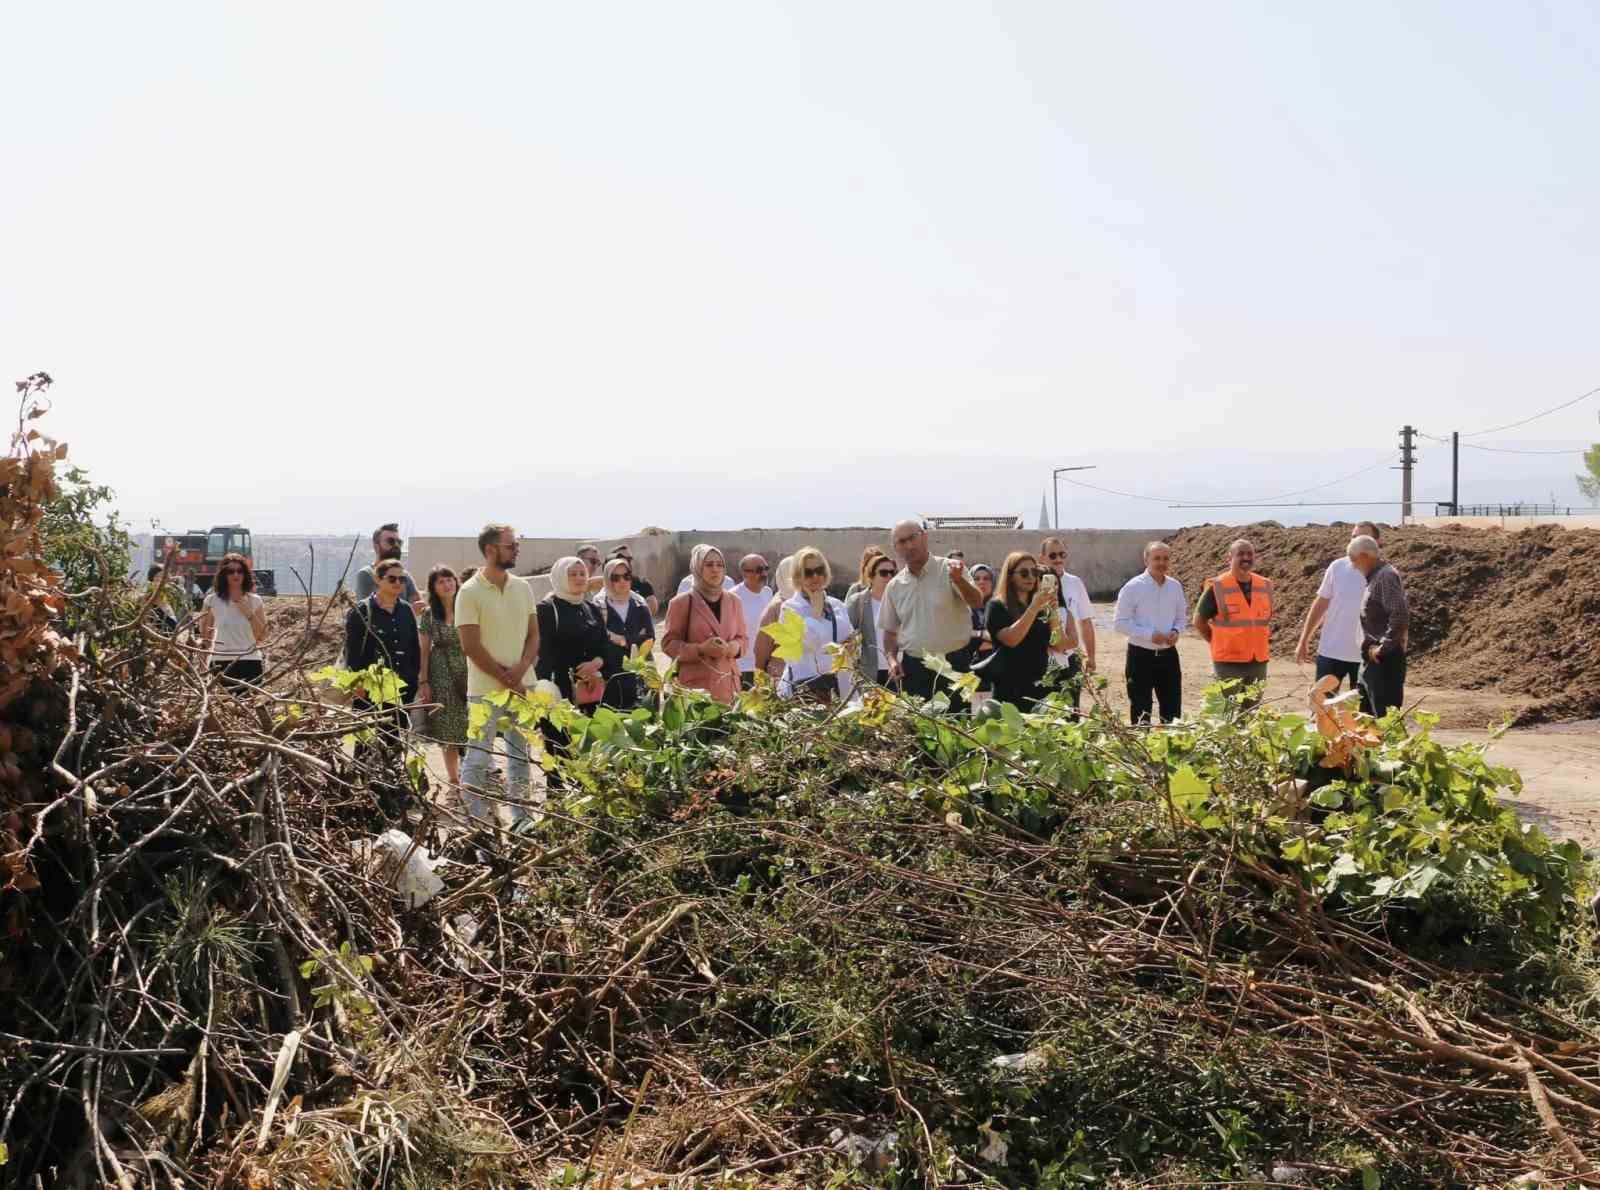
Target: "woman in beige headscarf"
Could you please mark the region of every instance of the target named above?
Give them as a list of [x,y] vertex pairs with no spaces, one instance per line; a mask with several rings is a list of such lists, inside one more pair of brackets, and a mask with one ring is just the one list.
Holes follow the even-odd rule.
[[781,559],[776,568],[775,575],[776,592],[755,630],[759,633],[756,641],[754,657],[757,669],[766,671],[775,681],[781,678],[786,664],[782,659],[774,656],[775,643],[770,636],[759,629],[778,622],[784,603],[797,593],[793,575],[796,556],[790,555]]
[[668,604],[662,646],[664,653],[678,661],[678,679],[685,685],[702,689],[724,703],[732,703],[740,688],[738,661],[748,635],[741,602],[723,585],[727,565],[721,551],[705,543],[694,546],[690,558],[691,589],[674,597]]

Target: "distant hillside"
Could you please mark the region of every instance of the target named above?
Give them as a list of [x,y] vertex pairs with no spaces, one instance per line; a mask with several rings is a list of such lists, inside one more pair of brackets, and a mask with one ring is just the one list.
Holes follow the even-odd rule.
[[[370,534],[352,533],[341,537],[276,534],[261,534],[254,537],[256,567],[274,570],[279,593],[283,595],[304,593],[303,580],[310,583],[313,594],[327,595],[332,593],[349,560],[351,573],[371,560]],[[151,561],[151,533],[135,534],[135,571],[140,578]],[[356,546],[354,559],[350,562],[352,543]]]

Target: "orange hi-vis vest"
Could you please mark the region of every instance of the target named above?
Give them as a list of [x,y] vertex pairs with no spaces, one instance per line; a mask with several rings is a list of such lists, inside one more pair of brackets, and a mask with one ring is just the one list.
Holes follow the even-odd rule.
[[1217,613],[1211,624],[1211,654],[1214,662],[1266,662],[1270,654],[1271,581],[1257,573],[1251,576],[1251,599],[1246,601],[1242,590],[1228,570],[1208,582],[1215,594]]

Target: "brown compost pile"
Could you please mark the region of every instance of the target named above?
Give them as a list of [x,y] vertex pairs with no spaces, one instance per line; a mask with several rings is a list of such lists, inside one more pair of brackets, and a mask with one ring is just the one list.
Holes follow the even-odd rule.
[[[1455,527],[1384,527],[1384,553],[1404,576],[1412,617],[1411,680],[1417,683],[1465,689],[1497,689],[1536,700],[1518,719],[1527,723],[1600,716],[1600,669],[1594,663],[1600,631],[1600,586],[1593,581],[1600,561],[1600,531],[1543,526],[1514,531]],[[1251,539],[1257,550],[1257,569],[1275,582],[1274,652],[1292,655],[1301,623],[1329,560],[1342,555],[1350,534],[1348,525],[1287,527],[1271,522],[1240,526],[1210,525],[1181,529],[1172,535],[1173,571],[1196,598],[1202,581],[1225,569],[1227,546],[1240,535]]]

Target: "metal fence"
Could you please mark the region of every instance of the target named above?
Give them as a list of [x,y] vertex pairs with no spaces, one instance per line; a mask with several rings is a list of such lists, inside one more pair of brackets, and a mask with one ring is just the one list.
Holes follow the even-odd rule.
[[[1447,502],[1438,502],[1435,506],[1435,516],[1518,517],[1537,517],[1570,516],[1575,514],[1573,507],[1532,503],[1487,504],[1465,504],[1457,507]],[[1578,509],[1576,513],[1583,514],[1593,513],[1593,509]]]

